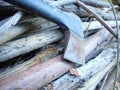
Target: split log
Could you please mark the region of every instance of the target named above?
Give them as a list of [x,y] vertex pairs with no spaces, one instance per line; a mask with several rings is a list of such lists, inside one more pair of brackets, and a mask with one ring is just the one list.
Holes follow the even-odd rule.
[[0,38],[1,36],[0,41],[0,45],[1,45],[15,37],[23,33],[28,30],[32,27],[31,23],[23,23],[25,24],[16,25],[18,26],[13,26],[4,31],[0,33]]
[[31,67],[40,63],[42,63],[50,59],[51,58],[55,57],[58,53],[59,51],[60,53],[63,49],[64,48],[59,46],[61,45],[56,45],[58,46],[53,46],[41,51],[34,57],[29,60],[25,61],[24,63],[20,64],[17,65],[12,68],[10,68],[10,69],[5,71],[1,73],[0,74],[0,79],[2,79],[6,77],[7,76],[9,76],[16,73],[17,72],[23,71],[29,69]]
[[34,35],[32,35],[28,37],[20,39],[10,42],[6,43],[5,45],[0,47],[0,62],[3,62],[8,60],[14,57],[27,53],[31,51],[42,47],[51,43],[56,42],[62,39],[63,38],[63,34],[58,30],[44,30],[46,31],[42,31],[41,33],[38,33]]
[[73,65],[74,64],[68,61],[64,60],[63,60],[62,56],[58,56],[58,57],[52,59],[48,61],[41,64],[39,64],[33,67],[28,69],[29,70],[22,71],[13,75],[7,77],[7,78],[0,80],[0,90],[6,90],[13,89],[11,90],[17,89],[19,89],[17,88],[25,90],[27,89],[32,90],[36,90],[47,83],[48,83],[54,80],[62,75],[70,69]]
[[18,23],[18,21],[22,18],[23,14],[24,13],[20,11],[18,12],[17,12],[12,16],[5,19],[0,22],[0,33],[4,31],[14,25]]
[[102,80],[106,73],[116,65],[116,60],[113,60],[113,61],[109,63],[106,67],[95,75],[84,83],[84,87],[82,88],[77,89],[79,90],[95,90],[96,87],[101,80]]

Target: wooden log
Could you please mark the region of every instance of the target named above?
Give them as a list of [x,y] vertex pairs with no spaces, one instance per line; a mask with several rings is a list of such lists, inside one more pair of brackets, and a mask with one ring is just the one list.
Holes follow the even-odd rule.
[[4,31],[12,26],[17,24],[20,19],[22,18],[23,14],[23,12],[19,11],[20,12],[16,12],[13,16],[6,18],[6,19],[1,21],[0,24],[0,33]]
[[1,36],[0,41],[0,45],[1,45],[15,37],[23,33],[28,30],[32,27],[31,23],[23,23],[25,24],[16,25],[18,26],[13,26],[4,31],[0,33],[0,38]]
[[[86,18],[91,16],[92,18],[92,14],[87,13],[86,11],[81,8],[79,8],[72,4],[73,5],[67,5],[63,7],[60,8],[64,11],[73,12],[79,16],[85,18],[86,16]],[[102,8],[102,10],[98,8],[93,8],[95,7],[88,6],[88,7],[101,16],[103,19],[108,20],[115,20],[115,18],[113,14],[111,14],[113,13],[109,11],[109,13],[107,10],[103,10]],[[119,17],[116,18],[120,19]],[[82,18],[81,17],[81,19],[82,19]]]
[[[106,10],[102,9],[102,10],[98,8],[94,8],[90,6],[88,6],[88,7],[99,15],[104,19],[107,20],[115,20],[115,18],[113,14],[111,14],[113,13],[109,11],[111,10]],[[120,19],[119,15],[118,17],[117,15],[117,19]],[[92,14],[91,13],[91,15],[92,15]]]
[[[12,45],[13,42],[15,45],[16,41],[14,41],[8,44],[5,44],[6,45],[5,47],[3,46],[0,47],[0,50],[2,50],[2,48],[7,48],[7,50],[5,49],[0,53],[1,56],[0,59],[4,61],[4,58],[5,58],[5,60],[7,60],[14,57],[23,54],[27,53],[27,51],[26,50],[23,50],[19,52],[19,50],[16,51],[19,52],[19,54],[18,55],[12,55],[12,57],[11,57],[10,53],[8,54],[8,53],[2,54],[2,52],[7,52],[8,50],[12,50],[10,51],[11,52],[11,54],[13,53],[14,54],[15,53],[13,50],[15,50],[13,49],[14,47],[18,47],[22,45],[19,45],[17,44],[17,46],[12,46],[12,48],[11,47],[8,47]],[[19,31],[19,29],[16,31],[16,30],[13,29],[13,33],[7,33],[7,34],[5,34],[5,35],[3,34],[4,36],[0,38],[0,40],[2,44],[4,42],[7,41],[7,39],[10,39],[17,35],[18,32],[17,31]],[[20,39],[20,40],[17,40],[17,42],[21,42],[22,43],[22,41],[24,41],[24,43],[27,42],[28,44],[27,45],[25,45],[26,47],[23,48],[29,47],[29,43],[31,45],[30,43],[32,43],[32,41],[31,42],[24,41],[26,38]],[[105,36],[105,39],[110,34],[104,30],[102,31],[102,33],[100,33],[100,35],[102,34],[103,36]],[[24,28],[22,30],[20,30],[20,32],[19,33],[21,32],[21,33],[24,32],[24,30],[26,30],[26,28],[25,28],[27,25],[20,28],[21,29],[21,28]],[[114,26],[115,25],[115,22],[113,21],[110,22],[111,26]],[[88,24],[87,22],[83,24],[83,27],[85,27]],[[96,39],[96,41],[99,41],[99,39],[101,39],[101,41],[100,42],[102,42],[102,39],[101,38],[103,37],[100,37],[100,38]],[[93,25],[94,23],[97,23],[97,21],[94,21],[93,23],[90,24]],[[97,27],[95,27],[96,28],[92,27],[92,26],[89,29],[93,29],[94,28],[94,29],[97,28]],[[97,43],[96,44],[93,44],[95,48],[96,47]],[[58,36],[56,35],[56,37],[58,37],[59,38],[59,35]],[[29,38],[32,38],[32,37],[28,37],[28,40]],[[98,25],[100,25],[102,27],[102,25],[100,25],[100,23]],[[28,52],[31,51],[30,49]],[[15,30],[16,32],[14,32]],[[97,36],[96,34],[95,36]],[[12,36],[11,38],[10,36]],[[35,37],[34,35],[33,37]],[[88,42],[90,41],[88,40]],[[20,53],[20,52],[22,52],[22,53]],[[31,49],[34,50],[34,49]],[[91,52],[92,50],[90,51]],[[98,34],[99,35],[99,33]],[[3,39],[5,39],[3,40]],[[94,43],[92,42],[92,43]],[[23,45],[24,46],[24,44]],[[86,49],[87,50],[87,48]],[[24,51],[24,53],[23,52]],[[53,25],[53,24],[52,24]],[[58,28],[58,27],[57,27]],[[53,31],[54,32],[54,31]],[[15,33],[16,33],[16,34]],[[62,33],[61,33],[62,34]],[[12,34],[12,35],[11,34]],[[93,36],[94,37],[94,36]],[[35,38],[34,39],[35,39]],[[36,38],[37,39],[37,38]],[[93,38],[94,39],[94,38]],[[37,40],[36,40],[37,41]],[[27,45],[28,45],[28,46]],[[93,47],[93,46],[92,46]],[[89,48],[89,47],[88,48]],[[9,48],[9,49],[8,49]],[[35,48],[36,49],[36,48]],[[91,48],[92,49],[92,48]],[[13,50],[12,49],[13,49]],[[25,52],[26,51],[26,52]],[[13,52],[14,52],[14,53]],[[89,53],[89,52],[88,52]],[[17,53],[16,53],[17,54]],[[3,57],[3,58],[2,58]],[[9,58],[8,58],[9,57]]]
[[107,45],[111,43],[109,42],[114,38],[110,35],[107,40],[103,41],[101,44],[97,45],[97,46],[91,53],[87,55],[85,61],[86,59],[86,63],[87,62],[92,59],[94,58],[99,54],[107,47],[109,46]]
[[88,5],[90,5],[96,7],[100,7],[98,8],[104,7],[109,8],[110,6],[110,4],[106,2],[102,1],[94,0],[81,0],[82,2]]
[[17,11],[19,10],[17,9],[12,5],[1,0],[0,1],[0,20],[2,20],[12,15]]
[[[113,70],[109,75],[106,81],[105,85],[104,85],[102,90],[111,90],[109,89],[113,90],[114,83],[116,71],[116,68],[113,69]],[[120,68],[118,71],[118,81],[120,76]],[[118,82],[117,84],[119,85],[117,85],[115,86],[119,88],[120,84],[119,84],[119,80]],[[100,88],[99,90],[101,90]]]
[[100,16],[93,11],[88,8],[85,4],[79,1],[78,0],[77,6],[81,7],[82,8],[87,12],[93,15],[93,17],[94,17],[108,30],[117,40],[117,35],[115,34],[113,29],[106,23],[104,21]]
[[[85,44],[86,44],[85,49],[86,53],[85,51],[85,56],[86,56],[92,52],[98,45],[107,39],[107,37],[111,34],[109,32],[104,29],[102,29],[102,30],[93,35],[92,35],[85,39]],[[93,43],[93,41],[94,41],[94,42]],[[91,47],[91,48],[90,49],[90,47]]]
[[10,16],[11,16],[18,11],[18,9],[12,6],[13,7],[9,6],[5,7],[7,6],[0,6],[1,10],[0,8],[0,20],[2,20],[9,17]]
[[112,62],[111,62],[102,70],[93,76],[91,77],[93,78],[91,78],[84,83],[84,87],[77,89],[80,90],[95,90],[96,87],[99,82],[100,84],[100,82],[108,71],[113,68],[116,64],[116,60],[112,60]]
[[51,5],[55,7],[64,5],[69,4],[71,4],[77,2],[77,0],[59,0],[55,1],[45,0],[47,2]]
[[[6,43],[5,45],[0,47],[0,62],[3,62],[19,55],[24,54],[36,49],[41,47],[45,45],[53,42],[56,41],[61,40],[59,39],[63,37],[63,34],[59,31],[55,30],[51,30],[49,31],[43,31],[42,33],[35,35],[30,36],[26,38],[24,38],[14,41]],[[107,31],[103,29],[101,32],[99,32],[92,36],[86,39],[85,42],[87,39],[86,45],[89,45],[89,43],[92,43],[90,44],[92,46],[85,47],[86,53],[85,51],[86,56],[92,51],[96,48],[97,45],[103,41],[108,37],[110,33]],[[91,40],[94,40],[94,42],[91,42]],[[89,48],[89,47],[93,47],[94,48]]]
[[[89,8],[91,8],[94,12],[98,13],[101,17],[107,20],[115,20],[115,18],[113,14],[109,13],[106,12],[97,8],[96,8],[89,6]],[[80,8],[79,9],[75,7],[71,7],[71,4],[70,7],[69,6],[68,10],[65,5],[64,8],[61,8],[66,11],[66,8],[67,10],[67,11],[71,11],[75,13],[81,17],[87,17],[91,15],[87,13],[87,12]],[[52,1],[46,0],[49,4],[55,7],[56,6],[61,6],[62,5],[69,4],[77,2],[77,0],[64,0]],[[91,2],[91,4],[94,3],[94,6],[99,6],[96,4],[100,4],[101,3],[101,4],[105,2],[101,2],[99,0],[99,2],[95,0],[96,1],[92,0],[82,0],[82,1],[90,4]],[[107,3],[107,6],[109,6],[111,5]]]
[[[31,28],[34,28],[32,27],[37,26],[33,29],[37,28],[38,31],[38,25],[39,26],[41,26],[39,29],[44,30],[42,29],[48,28],[47,26],[46,28],[47,22],[47,20],[45,23],[45,21],[38,18],[33,19],[38,21],[36,22],[37,21],[33,22],[32,20],[30,21],[31,20],[27,21],[28,20],[24,21],[24,23],[23,24],[19,24],[15,26],[13,26],[10,28],[9,28],[6,30],[0,33],[1,38],[0,39],[0,45],[1,45],[6,42],[19,35],[23,33]],[[102,28],[104,27],[97,21],[92,21],[91,23],[87,22],[83,22],[82,27],[83,27],[83,31],[86,31],[93,30],[91,31]],[[106,21],[106,23],[108,23],[111,27],[115,27],[116,26],[115,21]],[[53,26],[53,24],[50,24],[52,22],[49,22],[49,28],[51,26]],[[58,29],[60,27],[58,26],[57,25],[55,29]],[[35,29],[34,31],[33,30],[30,32],[29,33],[35,32]],[[120,26],[120,21],[118,23]],[[39,24],[35,24],[38,22],[39,22]],[[89,28],[86,27],[87,25],[88,27]],[[37,20],[38,19],[40,20]],[[35,25],[32,25],[33,24]]]
[[[51,87],[49,88],[49,85],[42,88],[39,90],[43,90],[47,88],[49,90],[50,90],[50,88],[52,88],[52,90],[63,90],[61,89],[66,90],[72,90],[76,88],[76,87],[83,86],[84,82],[82,82],[87,80],[94,75],[100,71],[102,70],[105,69],[101,67],[103,66],[106,67],[114,58],[115,57],[115,53],[112,52],[116,52],[111,48],[107,48],[109,49],[104,50],[101,54],[96,57],[98,58],[91,60],[94,61],[95,64],[96,60],[99,60],[99,63],[97,63],[97,65],[92,65],[94,64],[91,65],[91,62],[88,62],[87,65],[87,67],[86,64],[80,67],[83,68],[85,65],[86,67],[86,68],[90,66],[93,66],[93,68],[91,68],[88,70],[88,69],[84,71],[83,69],[84,73],[85,72],[89,72],[90,69],[91,70],[92,69],[91,73],[89,73],[90,74],[88,75],[87,75],[88,73],[86,73],[87,74],[85,76],[81,77],[77,77],[72,75],[68,73],[64,75],[58,79],[52,82],[51,83],[52,87]],[[102,64],[105,64],[100,62],[102,62],[101,59],[105,62],[109,63],[104,65]],[[94,71],[94,67],[97,67],[99,68],[97,69]],[[102,69],[100,70],[98,70],[100,67]],[[93,74],[93,72],[96,72],[96,73]],[[103,54],[104,57],[102,57]],[[100,65],[98,66],[97,66],[98,64]],[[86,77],[88,76],[89,76],[90,77]],[[106,56],[105,54],[106,52]],[[113,56],[110,56],[111,55]],[[107,57],[109,58],[106,58]]]
[[[48,21],[48,22],[44,19],[39,17],[35,17],[27,18],[27,16],[22,18],[23,20],[20,21],[17,25],[13,26],[12,26],[9,28],[8,28],[0,33],[0,38],[1,36],[0,41],[0,45],[1,45],[10,40],[14,38],[23,33],[25,34],[20,36],[18,37],[21,38],[25,36],[27,36],[25,35],[29,33],[33,34],[33,31],[35,34],[36,31],[40,31],[39,32],[51,26],[53,26],[53,24],[52,23]],[[27,31],[29,32],[26,32]],[[24,33],[25,32],[27,33]]]
[[19,88],[20,89],[26,90],[27,89],[32,90],[36,90],[40,87],[54,80],[65,73],[67,71],[73,66],[73,63],[69,62],[65,60],[63,60],[62,56],[58,56],[58,57],[52,59],[48,61],[41,64],[39,64],[33,67],[28,69],[29,70],[19,72],[4,79],[0,80],[0,90],[10,90],[10,89],[14,90]]
[[0,6],[4,6],[5,7],[10,6],[14,6],[2,0],[0,2]]
[[42,47],[51,43],[56,42],[63,38],[63,34],[58,30],[50,30],[48,31],[46,30],[40,33],[38,33],[34,35],[32,35],[28,37],[20,39],[10,42],[6,43],[5,45],[0,47],[0,62],[3,62],[17,56],[27,53],[38,48]]
[[[88,7],[102,17],[103,19],[108,20],[115,20],[115,19],[114,15],[109,12],[102,10],[98,8],[94,8],[89,6]],[[80,16],[85,17],[92,16],[92,14],[88,14],[87,12],[80,8],[79,9],[78,11],[77,9],[73,11],[75,12],[75,13]],[[120,17],[117,17],[117,19],[120,19]],[[83,13],[85,14],[82,14]]]
[[[88,5],[90,5],[96,7],[101,7],[99,8],[104,7],[109,8],[110,6],[110,4],[106,2],[94,0],[81,0],[82,2]],[[68,4],[75,3],[78,1],[76,0],[62,0],[54,1],[44,0],[47,1],[49,3],[51,3],[51,5],[56,6],[60,6]]]
[[[39,67],[39,69],[38,71],[40,71],[42,75],[46,75],[44,76],[48,78],[44,78],[39,74],[36,75],[38,76],[34,75],[38,72],[37,71],[38,68],[35,68],[39,65],[33,67],[29,69],[29,71],[28,70],[22,71],[18,73],[11,76],[8,76],[8,77],[1,80],[3,82],[0,82],[0,89],[3,90],[10,88],[12,88],[21,87],[22,89],[28,87],[30,90],[34,85],[34,89],[37,88],[39,88],[44,85],[48,83],[49,83],[57,78],[61,75],[62,75],[70,69],[73,65],[72,63],[68,63],[68,62],[63,60],[59,58],[60,61],[58,61],[57,57],[56,59],[45,62],[49,64],[50,65],[45,65],[48,67],[44,67],[42,71]],[[66,77],[66,74],[64,79],[64,75],[62,79],[59,80],[62,81],[60,80],[65,81],[66,81],[69,86],[70,84],[70,87],[81,81],[77,79],[79,78],[74,79],[76,78],[74,76],[70,76],[67,74],[68,77]],[[25,79],[30,78],[32,78],[28,80],[39,82],[40,83],[33,83],[35,82],[31,83],[32,82],[28,83],[29,82]],[[61,86],[63,85],[65,85],[66,88],[66,86],[65,83],[61,83],[60,81],[59,87],[60,86],[61,88],[65,86]],[[99,41],[95,40],[96,38],[95,39],[96,36],[95,36],[91,38],[92,42],[94,37],[95,43],[96,42],[97,44],[98,42]],[[89,42],[89,45],[87,42],[86,47],[92,46],[91,44],[93,43]],[[14,82],[8,82],[8,79],[10,79],[10,81],[13,79],[15,81],[12,81]],[[102,30],[98,32],[104,33],[103,32],[103,31],[107,32],[106,30]],[[104,35],[100,34],[102,35],[98,35],[98,37],[101,37],[106,38],[102,36]],[[28,73],[29,74],[28,72],[31,72],[31,74],[29,75],[24,75]],[[95,47],[90,47],[93,48],[97,48]],[[102,38],[100,39],[104,40]],[[35,78],[36,76],[37,78],[37,79]],[[52,66],[51,64],[52,61]],[[41,64],[40,66],[42,67]],[[49,75],[46,74],[48,74],[49,72]],[[43,63],[42,65],[44,65]],[[57,76],[56,74],[57,72]],[[50,69],[50,72],[49,71]],[[14,79],[15,78],[17,79]],[[34,79],[36,80],[33,80]],[[42,79],[44,80],[41,80]],[[19,83],[16,83],[17,82]],[[27,84],[24,84],[25,83]],[[61,85],[60,84],[63,84]],[[26,86],[27,85],[29,86]]]
[[[91,21],[93,22],[88,23],[90,22],[83,22],[82,29],[83,27],[83,31],[93,30],[98,29],[104,28],[104,26],[99,23],[101,22],[95,21]],[[106,21],[104,22],[108,24],[112,27],[116,27],[116,22],[114,21]],[[118,25],[120,25],[120,21],[118,21]],[[87,28],[87,26],[88,26],[88,27]]]
[[[86,11],[81,8],[76,7],[75,5],[71,4],[72,5],[67,5],[63,7],[60,8],[64,11],[73,12],[79,16],[82,17],[89,17],[93,15],[86,12]],[[106,20],[115,20],[115,18],[113,14],[108,12],[107,11],[102,9],[101,11],[101,9],[89,6],[88,7],[98,14],[103,18]],[[118,19],[120,19],[119,16]],[[54,5],[53,4],[53,6],[54,6]]]
[[78,76],[80,76],[81,79],[85,79],[89,78],[94,75],[98,72],[104,69],[106,66],[107,65],[115,58],[115,53],[116,51],[115,50],[110,48],[111,49],[108,49],[104,50],[101,54],[94,59],[90,61],[86,64],[81,67],[74,69],[72,69],[70,70],[71,74]]
[[51,58],[55,57],[58,53],[59,51],[60,53],[63,49],[63,47],[59,47],[62,45],[58,45],[56,46],[52,46],[46,49],[41,51],[34,57],[29,60],[26,61],[21,64],[15,65],[14,67],[10,68],[7,70],[1,73],[0,74],[0,79],[2,79],[6,77],[7,76],[9,76],[17,72],[23,71],[28,69],[33,66],[38,65],[36,64],[42,63],[50,59]]

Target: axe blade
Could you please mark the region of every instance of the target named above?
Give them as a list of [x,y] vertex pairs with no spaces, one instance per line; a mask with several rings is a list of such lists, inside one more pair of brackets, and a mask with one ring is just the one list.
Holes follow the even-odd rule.
[[[34,12],[33,13],[40,16],[57,24],[62,27],[64,27],[66,31],[65,31],[67,35],[66,39],[67,41],[67,47],[65,51],[64,58],[67,60],[71,61],[75,63],[82,64],[85,62],[84,57],[85,59],[83,52],[84,54],[84,44],[83,46],[84,40],[84,34],[82,30],[82,28],[81,21],[79,17],[72,13],[68,13],[53,7],[49,5],[43,0],[34,0],[36,1],[32,0],[3,0],[8,2],[10,3],[20,7],[30,12]],[[71,30],[66,30],[66,29],[70,29]]]
[[65,59],[78,64],[84,64],[85,62],[85,54],[84,45],[85,47],[84,42],[84,38],[81,38],[77,35],[71,31],[70,30],[66,30],[68,31],[65,31],[65,36],[66,44],[66,48],[64,53],[64,57],[63,55],[64,59]]

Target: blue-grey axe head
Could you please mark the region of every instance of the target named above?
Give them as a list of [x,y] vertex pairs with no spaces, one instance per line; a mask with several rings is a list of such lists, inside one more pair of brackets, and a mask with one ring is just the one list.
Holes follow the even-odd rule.
[[51,6],[43,0],[5,0],[3,1],[7,1],[7,2],[15,5],[23,9],[33,13],[40,16],[57,24],[63,28],[65,32],[65,36],[67,41],[66,44],[66,48],[64,56],[64,59],[71,61],[75,63],[82,64],[85,62],[84,57],[85,59],[84,54],[84,35],[82,29],[81,21],[79,17],[72,13],[68,13],[60,10],[52,6]]

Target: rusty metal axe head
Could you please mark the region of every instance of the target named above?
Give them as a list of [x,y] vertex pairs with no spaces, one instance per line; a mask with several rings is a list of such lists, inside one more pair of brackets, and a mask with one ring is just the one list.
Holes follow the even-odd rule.
[[65,59],[73,62],[79,64],[84,64],[85,62],[85,53],[84,46],[85,48],[84,42],[84,38],[81,38],[77,35],[71,31],[66,31],[65,34],[66,48],[64,53],[64,57],[63,55],[64,59]]
[[68,13],[64,12],[61,14],[65,14],[62,16],[66,16],[66,18],[61,18],[61,19],[64,24],[65,25],[67,26],[69,30],[65,30],[65,38],[66,48],[64,54],[64,59],[71,61],[78,64],[84,64],[85,62],[85,54],[84,45],[85,47],[84,42],[84,35],[82,27],[82,25],[81,21],[79,17],[72,13]]
[[67,18],[61,18],[61,19],[64,24],[65,25],[67,26],[69,30],[65,30],[65,38],[66,48],[64,54],[64,59],[71,61],[78,64],[84,64],[85,62],[85,54],[84,45],[85,47],[84,42],[84,35],[82,27],[82,23],[79,17],[72,13],[68,13],[64,12],[61,14],[65,14],[63,16]]

